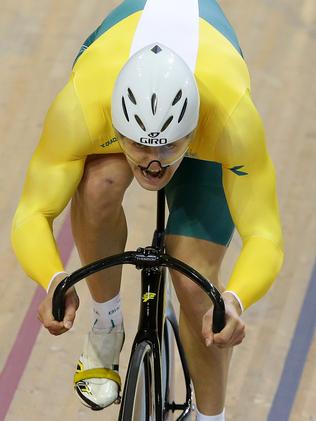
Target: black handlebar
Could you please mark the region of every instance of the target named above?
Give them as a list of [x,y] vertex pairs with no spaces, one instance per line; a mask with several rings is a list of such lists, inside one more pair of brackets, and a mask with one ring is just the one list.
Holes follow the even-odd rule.
[[111,267],[124,264],[133,264],[137,269],[152,268],[163,266],[176,270],[180,272],[189,278],[199,286],[209,297],[214,305],[213,314],[213,324],[212,328],[214,333],[220,332],[225,327],[225,309],[224,302],[218,290],[205,278],[190,266],[166,254],[161,254],[159,250],[150,247],[140,248],[136,251],[131,251],[101,259],[82,268],[74,272],[63,280],[55,289],[53,297],[53,315],[56,320],[63,321],[65,310],[65,295],[67,290],[81,280],[92,274]]

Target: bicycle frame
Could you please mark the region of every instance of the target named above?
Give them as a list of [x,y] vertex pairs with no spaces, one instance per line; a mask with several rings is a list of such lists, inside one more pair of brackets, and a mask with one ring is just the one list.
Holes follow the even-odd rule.
[[[168,411],[183,410],[178,420],[183,420],[189,412],[192,405],[190,378],[179,336],[175,314],[170,305],[165,313],[165,267],[181,272],[197,284],[209,297],[213,303],[213,331],[218,332],[225,326],[225,310],[224,303],[220,294],[214,286],[204,277],[191,267],[165,253],[164,231],[165,227],[165,195],[164,190],[159,190],[157,197],[157,225],[153,238],[152,245],[147,247],[104,258],[88,265],[74,272],[63,280],[56,288],[53,298],[53,314],[56,320],[63,320],[65,296],[66,290],[81,280],[97,272],[117,265],[130,264],[141,270],[141,278],[142,282],[140,311],[138,328],[132,348],[131,356],[141,342],[146,341],[151,345],[153,356],[155,373],[161,373],[155,379],[155,410],[158,415],[157,421],[162,420]],[[164,333],[163,329],[165,316],[169,321],[172,327],[179,353],[184,373],[186,388],[186,403],[179,405],[174,403],[164,402],[162,384],[161,347]],[[124,402],[124,392],[120,415],[120,420]]]

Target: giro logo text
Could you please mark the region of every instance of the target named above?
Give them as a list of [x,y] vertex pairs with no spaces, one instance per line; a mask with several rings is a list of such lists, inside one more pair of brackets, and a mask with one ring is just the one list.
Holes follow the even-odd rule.
[[164,145],[168,143],[168,142],[167,138],[159,138],[161,139],[155,138],[147,138],[143,137],[141,138],[140,139],[140,143],[144,144],[153,145]]

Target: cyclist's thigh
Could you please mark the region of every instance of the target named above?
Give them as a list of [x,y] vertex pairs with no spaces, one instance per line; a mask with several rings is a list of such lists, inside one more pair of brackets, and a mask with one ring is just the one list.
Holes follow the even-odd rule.
[[[87,195],[93,199],[103,198],[102,201],[112,199],[108,195],[118,196],[118,198],[122,199],[123,195],[133,178],[132,173],[124,155],[119,153],[120,154],[89,155],[86,160],[84,171],[81,181],[78,187],[77,194],[85,196]],[[104,193],[108,193],[105,198]]]
[[[212,281],[220,290],[225,290],[218,277],[221,263],[233,234],[234,226],[226,200],[222,184],[222,170],[221,165],[217,163],[185,158],[166,188],[167,199],[170,213],[167,225],[167,236],[166,243],[168,253],[197,269],[200,273]],[[176,271],[171,271],[172,278],[181,306],[196,317],[209,307],[209,300],[193,282],[189,282],[185,276]]]
[[166,188],[167,201],[170,212],[166,231],[169,234],[196,238],[224,246],[228,246],[232,236],[234,228],[234,224],[227,204],[222,183],[222,165],[218,163],[186,158],[185,157],[180,166]]

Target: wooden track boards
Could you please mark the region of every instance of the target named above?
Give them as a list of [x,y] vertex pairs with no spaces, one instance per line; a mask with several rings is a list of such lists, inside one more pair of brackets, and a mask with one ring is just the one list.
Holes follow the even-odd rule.
[[[280,204],[286,244],[286,259],[281,275],[267,296],[244,315],[247,326],[247,340],[235,350],[228,389],[227,421],[262,421],[267,419],[279,382],[314,265],[316,236],[316,194],[315,171],[316,127],[315,123],[316,7],[314,0],[264,0],[242,1],[223,0],[221,4],[235,28],[240,40],[251,73],[253,97],[265,122],[268,146],[276,167]],[[1,282],[0,287],[0,370],[4,367],[37,285],[25,279],[10,248],[9,238],[11,219],[17,203],[29,158],[36,145],[48,106],[68,77],[73,59],[86,36],[93,31],[110,9],[117,5],[118,1],[82,0],[62,2],[26,0],[1,0],[0,11],[0,78],[1,82],[0,121],[1,144],[0,201],[1,230],[0,243]],[[81,307],[74,329],[67,335],[55,339],[41,330],[7,415],[6,421],[56,421],[62,418],[73,421],[99,419],[114,421],[118,408],[114,406],[105,412],[94,413],[79,405],[72,391],[72,373],[82,346],[82,339],[90,323],[90,306],[86,288],[80,285]],[[151,221],[155,195],[141,190],[133,183],[125,199],[130,235],[128,249],[150,243],[150,226],[144,231],[143,220]],[[290,417],[291,421],[314,420],[316,412],[315,362],[316,344],[314,339],[309,351]],[[122,291],[127,338],[122,357],[123,378],[138,311],[136,271],[127,269]],[[235,236],[226,259],[222,275],[226,281],[241,242]],[[71,270],[79,265],[77,254],[73,253],[68,265]],[[60,228],[65,214],[56,222],[56,233]]]

